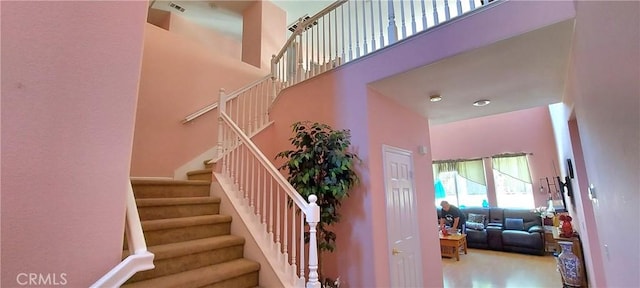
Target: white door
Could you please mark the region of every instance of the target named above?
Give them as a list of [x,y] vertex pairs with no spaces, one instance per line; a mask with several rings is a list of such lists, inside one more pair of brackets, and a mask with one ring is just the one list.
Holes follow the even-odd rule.
[[418,235],[417,208],[413,177],[412,152],[388,146],[383,146],[383,155],[385,183],[388,248],[390,263],[391,287],[422,287],[422,268],[420,243]]

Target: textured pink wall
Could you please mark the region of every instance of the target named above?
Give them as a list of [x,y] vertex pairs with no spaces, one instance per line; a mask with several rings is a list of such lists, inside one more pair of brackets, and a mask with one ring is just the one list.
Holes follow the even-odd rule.
[[255,1],[252,5],[245,9],[243,16],[243,38],[242,57],[243,61],[260,68],[269,71],[272,55],[277,54],[287,39],[285,38],[287,34],[286,25],[286,12],[271,2],[269,1]]
[[235,39],[235,38],[212,29],[201,26],[186,19],[180,15],[175,13],[170,13],[170,24],[168,30],[176,34],[184,36],[186,38],[199,44],[203,47],[208,50],[208,53],[217,54],[220,56],[224,55],[233,59],[240,60],[241,56],[242,46],[241,39]]
[[62,2],[2,1],[2,89],[2,276],[2,287],[19,287],[27,278],[17,278],[19,273],[37,273],[50,279],[49,283],[39,282],[41,287],[64,283],[69,287],[87,287],[120,262],[124,227],[124,211],[129,169],[147,2]]
[[216,110],[202,116],[188,124],[181,124],[181,119],[207,105],[216,101],[220,88],[225,88],[227,92],[231,92],[263,76],[264,72],[237,59],[213,53],[207,48],[184,37],[148,24],[145,27],[145,40],[136,123],[131,176],[156,176],[173,177],[174,170],[215,145],[217,134]]
[[548,107],[541,107],[489,116],[433,126],[431,128],[431,145],[434,160],[458,159],[488,157],[497,154],[513,152],[519,152],[534,153],[529,156],[535,203],[535,207],[546,206],[547,194],[539,193],[540,182],[538,178],[547,177],[554,181],[556,174],[552,165],[559,169],[552,125]]
[[[574,109],[586,172],[589,183],[594,185],[598,196],[598,202],[589,202],[586,188],[582,187],[575,200],[584,206],[592,205],[595,223],[585,222],[588,233],[596,232],[600,243],[591,243],[584,249],[588,267],[592,266],[590,285],[596,287],[635,287],[640,281],[638,273],[640,269],[640,234],[636,231],[638,227],[640,197],[638,172],[640,165],[640,132],[638,128],[640,121],[640,89],[638,82],[640,75],[640,13],[640,3],[635,1],[623,2],[592,2],[578,1],[575,6],[577,11],[571,81]],[[571,144],[564,144],[560,155],[572,154]],[[597,264],[598,256],[590,254],[602,250],[602,265]],[[600,249],[594,249],[598,244]]]
[[[422,155],[418,153],[418,146],[429,146],[429,125],[427,119],[394,102],[388,98],[371,89],[369,90],[368,105],[370,148],[370,155],[369,166],[371,179],[384,179],[384,169],[382,145],[387,145],[411,151],[415,178],[414,179],[418,224],[420,228],[419,241],[423,251],[431,247],[439,247],[439,240],[433,235],[437,235],[435,228],[436,211],[434,205],[427,205],[434,202],[434,185],[432,177],[432,152]],[[439,287],[443,285],[441,276],[442,270],[440,254],[436,253],[422,253],[422,269],[429,272],[423,274],[423,287]],[[391,251],[388,246],[386,229],[374,229],[374,239],[376,247],[386,247],[386,251]],[[370,181],[370,192],[375,195],[386,195],[384,181]],[[386,211],[386,202],[384,197],[375,197],[372,206],[374,211]],[[376,217],[376,222],[385,225],[378,225],[385,228],[391,223],[386,223],[386,214],[378,212],[382,217]],[[389,253],[382,253],[377,260],[385,264],[390,261]]]

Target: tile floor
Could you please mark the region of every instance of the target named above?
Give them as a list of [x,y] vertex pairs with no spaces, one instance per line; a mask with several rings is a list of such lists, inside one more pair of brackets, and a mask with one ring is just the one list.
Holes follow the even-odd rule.
[[442,258],[444,288],[487,288],[491,287],[510,288],[562,288],[562,283],[560,275],[556,268],[556,259],[552,256],[539,256],[470,248],[467,255],[461,254],[459,262],[449,258]]

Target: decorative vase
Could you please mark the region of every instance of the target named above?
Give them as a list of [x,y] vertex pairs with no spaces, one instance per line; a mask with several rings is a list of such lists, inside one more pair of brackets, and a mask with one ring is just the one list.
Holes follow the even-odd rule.
[[572,225],[570,221],[562,221],[562,224],[560,228],[561,229],[560,236],[563,237],[568,238],[573,237],[573,229]]
[[580,287],[582,282],[581,276],[580,265],[578,257],[572,252],[573,243],[566,241],[557,241],[561,248],[561,252],[557,258],[558,263],[557,264],[561,274],[563,283],[565,286],[574,287]]

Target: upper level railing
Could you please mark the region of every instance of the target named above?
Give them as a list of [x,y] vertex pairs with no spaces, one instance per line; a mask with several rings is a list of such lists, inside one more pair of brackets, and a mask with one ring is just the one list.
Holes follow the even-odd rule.
[[281,84],[278,89],[283,89],[385,47],[473,10],[494,0],[378,0],[358,1],[338,0],[312,17],[299,20],[294,31],[284,46],[272,59],[271,74]]

